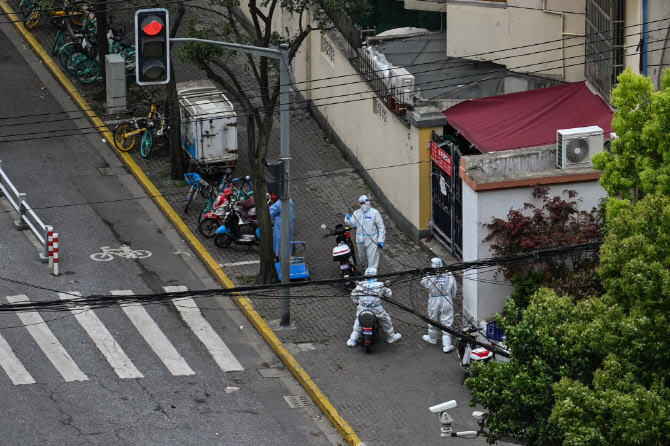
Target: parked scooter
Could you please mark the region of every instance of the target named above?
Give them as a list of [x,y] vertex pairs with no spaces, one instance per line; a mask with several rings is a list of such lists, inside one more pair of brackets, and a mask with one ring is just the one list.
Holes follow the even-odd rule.
[[[202,235],[206,237],[212,237],[216,234],[216,230],[223,224],[223,220],[229,209],[231,203],[236,203],[241,209],[239,208],[242,224],[251,224],[255,229],[257,218],[254,196],[238,201],[236,200],[234,192],[227,187],[223,192],[216,200],[210,212],[205,214],[199,224],[199,230]],[[272,205],[278,198],[273,194],[267,194],[268,206]]]
[[351,238],[350,228],[340,224],[336,225],[334,229],[328,228],[325,223],[320,226],[324,230],[328,229],[331,232],[323,237],[335,236],[336,246],[332,249],[333,261],[339,262],[339,269],[341,277],[344,278],[354,277],[358,275],[356,269],[356,262],[354,245]]
[[[214,242],[217,247],[224,248],[228,247],[233,243],[241,245],[249,245],[258,243],[260,240],[260,231],[255,223],[245,223],[241,220],[242,208],[232,199],[229,204],[229,208],[222,221],[223,224],[216,230],[216,234],[214,238]],[[253,233],[249,234],[242,234],[241,226],[250,225]]]

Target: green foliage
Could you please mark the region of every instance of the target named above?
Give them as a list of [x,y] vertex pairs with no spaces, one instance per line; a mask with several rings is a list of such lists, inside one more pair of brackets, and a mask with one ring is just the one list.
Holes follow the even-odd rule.
[[[649,389],[637,384],[634,375],[619,373],[615,386],[603,386],[598,384],[598,377],[594,388],[569,379],[563,379],[554,387],[557,403],[550,418],[565,434],[564,445],[571,446],[591,445],[596,446],[623,445],[667,445],[670,438],[670,390],[664,385],[658,384]],[[607,362],[605,369],[610,370],[619,368],[615,360]]]
[[490,413],[488,421],[491,433],[488,437],[491,442],[505,436],[522,436],[535,446],[562,440],[563,430],[549,419],[554,403],[553,385],[566,377],[582,382],[590,382],[602,361],[617,344],[617,338],[602,333],[617,333],[622,314],[618,307],[608,306],[598,298],[586,299],[576,302],[569,297],[560,297],[552,291],[543,289],[532,296],[529,306],[524,310],[516,308],[514,302],[507,303],[511,312],[524,314],[521,320],[503,323],[508,337],[506,343],[511,352],[510,362],[495,362],[473,369],[473,377],[465,381],[473,395],[472,403],[479,403],[486,407]]
[[605,171],[600,181],[610,196],[633,197],[636,188],[641,195],[656,192],[670,195],[670,140],[668,136],[670,129],[670,71],[666,70],[663,74],[661,91],[654,92],[652,83],[650,79],[634,72],[629,68],[619,76],[619,83],[612,93],[612,103],[616,109],[611,126],[619,138],[612,143],[612,154],[605,152],[595,155],[593,159],[594,167]]
[[[224,49],[220,46],[207,44],[196,42],[187,42],[179,53],[179,57],[183,60],[193,64],[203,71],[207,65],[207,62],[224,54]],[[212,30],[200,26],[194,18],[190,18],[188,25],[188,36],[194,38],[216,40],[216,36]]]
[[654,194],[645,197],[634,205],[626,200],[610,199],[607,208],[607,218],[609,229],[606,241],[601,250],[601,261],[600,272],[602,281],[607,291],[607,297],[613,302],[621,305],[628,310],[636,307],[643,312],[661,312],[667,315],[670,310],[670,197]]

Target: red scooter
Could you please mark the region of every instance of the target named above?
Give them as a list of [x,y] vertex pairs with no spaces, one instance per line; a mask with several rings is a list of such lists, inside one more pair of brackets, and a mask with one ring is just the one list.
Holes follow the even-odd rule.
[[[223,220],[225,216],[230,209],[231,204],[239,207],[240,221],[240,225],[250,224],[255,227],[257,219],[254,196],[247,198],[238,202],[235,199],[233,192],[227,187],[222,194],[216,200],[211,211],[205,214],[199,225],[199,231],[204,236],[210,238],[216,234],[216,230],[223,224]],[[277,197],[273,194],[266,194],[269,206],[277,201]]]

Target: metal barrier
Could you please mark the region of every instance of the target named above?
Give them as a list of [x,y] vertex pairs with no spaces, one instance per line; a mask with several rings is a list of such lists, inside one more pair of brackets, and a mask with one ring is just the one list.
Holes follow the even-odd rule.
[[26,194],[18,192],[7,176],[2,168],[2,162],[0,159],[0,195],[5,196],[12,206],[19,214],[19,218],[14,223],[18,230],[30,229],[44,247],[44,249],[40,256],[41,261],[45,263],[49,262],[50,253],[49,248],[49,234],[53,232],[53,227],[49,225],[45,225],[28,204],[26,201]]

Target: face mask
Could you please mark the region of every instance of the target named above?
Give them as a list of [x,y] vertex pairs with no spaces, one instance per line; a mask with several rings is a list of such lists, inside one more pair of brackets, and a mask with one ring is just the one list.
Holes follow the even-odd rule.
[[370,203],[368,202],[364,202],[366,203],[360,203],[360,208],[365,212],[369,210],[370,208]]

